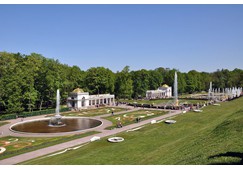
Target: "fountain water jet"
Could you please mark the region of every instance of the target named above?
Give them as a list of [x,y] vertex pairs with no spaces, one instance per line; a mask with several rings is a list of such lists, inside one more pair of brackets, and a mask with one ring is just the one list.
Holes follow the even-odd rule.
[[174,83],[174,102],[175,106],[178,106],[178,89],[177,84],[178,86],[177,79],[177,72],[175,72]]
[[56,104],[56,109],[55,116],[50,118],[49,125],[49,126],[54,127],[58,127],[65,126],[65,124],[61,121],[62,117],[59,112],[60,108],[60,94],[59,89],[57,89]]

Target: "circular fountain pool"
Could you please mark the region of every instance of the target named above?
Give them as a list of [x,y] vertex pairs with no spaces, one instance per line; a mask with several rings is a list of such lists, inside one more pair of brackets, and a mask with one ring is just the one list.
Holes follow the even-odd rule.
[[11,131],[15,132],[36,133],[55,133],[70,132],[84,130],[94,128],[99,126],[102,125],[102,121],[95,119],[90,118],[70,117],[62,117],[62,122],[66,125],[64,126],[49,126],[50,118],[46,118],[33,120],[17,123],[11,126],[10,129]]

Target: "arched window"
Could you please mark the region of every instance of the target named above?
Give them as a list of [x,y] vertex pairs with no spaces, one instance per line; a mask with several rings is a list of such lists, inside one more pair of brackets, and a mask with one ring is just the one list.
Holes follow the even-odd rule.
[[85,106],[85,97],[83,97],[82,100],[82,107]]

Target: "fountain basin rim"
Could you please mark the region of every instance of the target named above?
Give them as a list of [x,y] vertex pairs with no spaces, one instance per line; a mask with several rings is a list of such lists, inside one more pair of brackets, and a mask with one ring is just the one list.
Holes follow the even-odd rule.
[[177,122],[174,120],[165,120],[165,123],[169,124],[173,124]]
[[124,141],[124,138],[120,137],[112,137],[107,139],[109,142],[116,143]]
[[6,151],[6,148],[4,147],[0,147],[0,154]]
[[12,129],[12,127],[17,125],[22,124],[29,122],[33,122],[43,120],[48,120],[52,118],[50,117],[46,118],[42,118],[29,120],[24,121],[12,124],[9,128],[9,130],[15,133],[26,134],[33,134],[33,135],[37,134],[46,135],[44,134],[49,135],[53,135],[51,134],[56,135],[65,134],[69,134],[85,131],[94,129],[99,127],[103,125],[103,121],[95,118],[85,117],[75,117],[77,116],[68,117],[70,116],[66,117],[64,116],[61,118],[66,119],[91,119],[96,120],[101,122],[102,123],[98,126],[91,128],[90,128],[79,130],[72,131],[66,132],[49,133],[42,133],[28,132],[16,131]]

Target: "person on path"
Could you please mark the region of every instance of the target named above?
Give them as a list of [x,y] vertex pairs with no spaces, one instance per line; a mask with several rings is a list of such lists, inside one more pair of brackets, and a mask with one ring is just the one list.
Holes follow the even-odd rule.
[[140,120],[140,118],[138,116],[136,119],[137,124]]
[[119,128],[122,128],[122,125],[120,120],[117,124],[118,129]]

